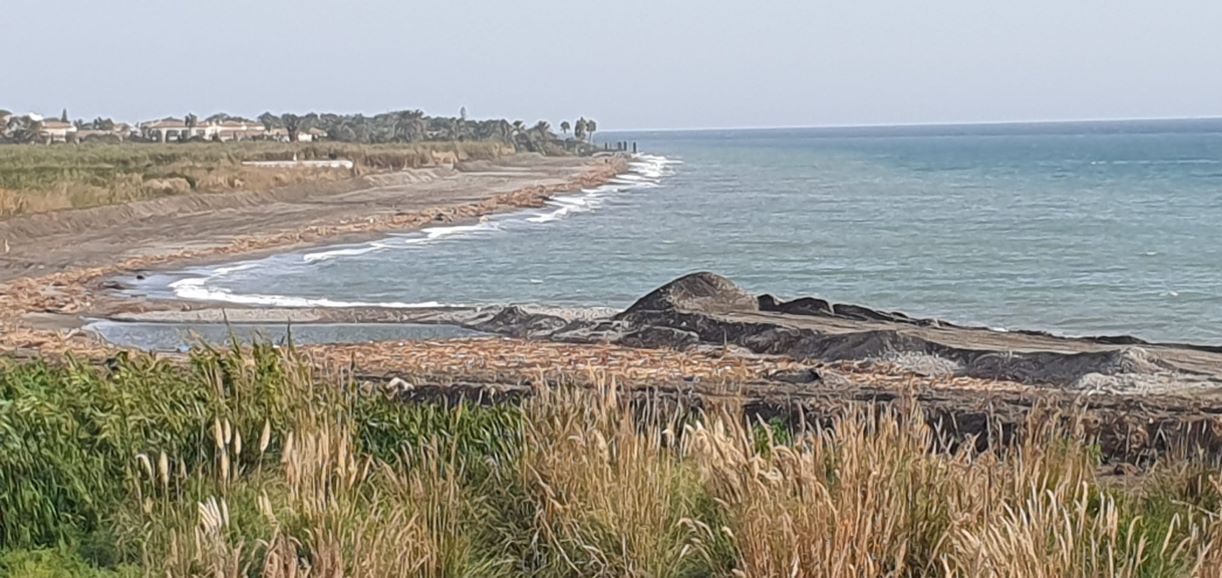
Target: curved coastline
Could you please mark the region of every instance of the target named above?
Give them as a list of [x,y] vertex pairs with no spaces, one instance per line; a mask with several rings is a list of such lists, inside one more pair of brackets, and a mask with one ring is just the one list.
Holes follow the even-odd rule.
[[[452,223],[519,209],[544,206],[556,194],[604,185],[626,170],[628,161],[622,154],[591,157],[570,177],[539,184],[539,179],[499,193],[492,189],[466,195],[458,203],[430,205],[416,210],[387,212],[358,218],[275,229],[275,220],[263,226],[273,230],[232,237],[222,242],[165,251],[165,239],[158,239],[158,249],[98,266],[64,267],[29,264],[26,269],[35,274],[19,273],[0,286],[0,350],[92,351],[107,347],[79,331],[86,317],[103,318],[126,312],[189,309],[180,301],[137,299],[113,293],[122,286],[113,277],[140,275],[159,268],[231,262],[240,257],[256,257],[290,250],[372,240],[382,237],[389,231],[408,231],[439,223]],[[341,194],[352,195],[385,188],[364,178],[352,182],[366,187]],[[514,165],[513,171],[529,170],[532,162],[528,158],[523,165]],[[498,178],[497,183],[526,179],[515,173],[509,178]],[[131,211],[130,207],[102,207],[106,212]],[[33,220],[48,218],[37,214]]]
[[515,205],[512,210],[491,212],[411,230],[397,231],[362,242],[320,246],[313,250],[288,251],[255,259],[225,263],[216,267],[203,267],[177,272],[161,282],[139,288],[156,296],[193,302],[224,304],[241,307],[328,308],[372,308],[405,309],[448,307],[466,307],[464,303],[441,302],[439,296],[416,302],[388,301],[381,302],[348,300],[341,295],[314,297],[252,293],[234,293],[214,283],[233,273],[280,266],[293,267],[311,267],[319,263],[349,257],[423,247],[440,241],[467,238],[526,224],[541,226],[581,213],[595,211],[602,207],[606,197],[659,186],[658,180],[669,173],[669,167],[680,162],[663,156],[635,154],[628,158],[622,170],[601,183],[542,198],[540,202]]

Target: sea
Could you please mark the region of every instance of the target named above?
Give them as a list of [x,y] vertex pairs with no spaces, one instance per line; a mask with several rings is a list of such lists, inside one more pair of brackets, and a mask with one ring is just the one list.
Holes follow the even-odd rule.
[[600,141],[636,144],[631,170],[607,185],[557,196],[546,207],[492,216],[481,221],[389,235],[374,242],[291,252],[249,261],[159,273],[146,278],[136,290],[155,296],[287,307],[413,307],[517,303],[625,307],[650,290],[686,273],[712,270],[752,291],[787,298],[810,296],[1002,330],[1042,330],[1065,335],[1132,335],[1149,340],[1222,344],[1222,119],[1113,122],[599,133]]

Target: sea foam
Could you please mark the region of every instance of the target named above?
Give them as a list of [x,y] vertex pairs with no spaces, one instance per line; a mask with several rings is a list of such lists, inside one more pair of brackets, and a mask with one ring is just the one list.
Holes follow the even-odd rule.
[[[588,213],[603,207],[607,196],[660,187],[661,179],[674,173],[672,167],[682,162],[659,155],[635,154],[628,164],[629,170],[614,177],[606,184],[592,188],[584,188],[576,193],[556,196],[546,200],[544,209],[533,209],[482,218],[478,223],[424,228],[419,231],[389,234],[386,238],[364,244],[336,246],[300,255],[301,263],[318,264],[332,260],[364,256],[380,252],[407,249],[418,249],[437,242],[472,238],[501,230],[503,225],[518,223],[544,225],[581,213]],[[415,303],[393,302],[366,302],[292,296],[233,293],[219,286],[226,276],[239,271],[249,271],[269,266],[267,259],[234,264],[203,271],[200,276],[183,278],[168,285],[176,297],[187,300],[224,302],[244,305],[295,308],[315,307],[344,308],[364,307],[417,308],[439,307],[444,305],[433,301]]]
[[311,307],[340,308],[375,307],[401,309],[430,308],[459,305],[444,305],[434,301],[413,303],[397,302],[377,302],[343,301],[329,299],[257,294],[234,294],[224,289],[207,287],[206,283],[216,276],[182,279],[169,284],[179,298],[192,300],[224,302],[245,305],[290,308],[307,308]]

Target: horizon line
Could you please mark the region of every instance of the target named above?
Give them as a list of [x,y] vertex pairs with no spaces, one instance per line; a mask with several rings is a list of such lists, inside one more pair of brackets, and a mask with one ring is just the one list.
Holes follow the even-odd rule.
[[942,121],[899,123],[868,123],[747,126],[723,126],[680,128],[617,128],[597,131],[601,133],[632,132],[696,132],[749,130],[842,129],[911,128],[934,127],[968,127],[1051,124],[1078,124],[1101,123],[1195,121],[1222,121],[1222,115],[1205,115],[1201,116],[1168,117],[1162,116],[1154,117],[1085,118],[1063,119],[966,121]]

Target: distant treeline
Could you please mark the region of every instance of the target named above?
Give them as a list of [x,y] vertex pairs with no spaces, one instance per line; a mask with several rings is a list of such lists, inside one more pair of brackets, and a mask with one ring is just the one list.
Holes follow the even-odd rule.
[[[66,109],[59,118],[45,119],[35,115],[18,116],[0,108],[0,143],[23,143],[77,142],[83,140],[133,141],[152,140],[148,127],[155,124],[180,123],[185,135],[194,135],[192,128],[227,123],[245,123],[262,126],[267,130],[256,139],[293,142],[324,139],[339,142],[365,144],[411,143],[434,141],[493,141],[512,145],[519,150],[554,154],[589,151],[592,136],[598,129],[596,121],[583,118],[561,122],[559,136],[548,121],[539,121],[529,126],[521,120],[473,120],[466,118],[465,110],[457,117],[428,116],[421,110],[394,111],[370,116],[359,114],[312,113],[301,115],[291,113],[275,114],[267,112],[254,119],[220,113],[201,119],[194,114],[151,121],[134,126],[100,117],[91,121],[70,121]],[[186,140],[207,140],[197,136]]]
[[390,112],[371,116],[309,113],[305,115],[264,113],[256,119],[269,130],[284,128],[292,141],[297,139],[297,135],[312,129],[325,131],[327,138],[335,141],[368,144],[379,144],[400,142],[493,140],[512,144],[521,149],[547,153],[547,148],[564,142],[572,131],[574,140],[587,143],[597,129],[596,121],[581,118],[571,125],[568,120],[560,123],[563,139],[554,132],[550,123],[541,120],[529,127],[522,121],[494,120],[471,120],[464,117],[429,117],[419,110]]

